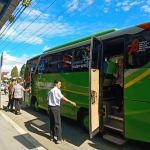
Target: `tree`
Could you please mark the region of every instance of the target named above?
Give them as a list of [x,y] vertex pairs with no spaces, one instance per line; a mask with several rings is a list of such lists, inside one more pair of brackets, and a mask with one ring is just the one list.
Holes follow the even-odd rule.
[[25,72],[26,65],[24,64],[21,68],[20,72],[20,76],[23,77]]
[[18,77],[18,68],[16,66],[12,68],[14,69],[11,70],[11,77],[13,78],[14,77]]

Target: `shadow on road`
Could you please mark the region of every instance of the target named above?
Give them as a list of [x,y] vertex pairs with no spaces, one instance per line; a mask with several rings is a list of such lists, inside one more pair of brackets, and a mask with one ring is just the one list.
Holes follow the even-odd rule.
[[[137,141],[133,141],[131,140],[127,143],[123,145],[117,145],[113,143],[107,141],[102,138],[101,134],[96,135],[93,139],[89,139],[89,135],[81,128],[80,123],[79,123],[76,121],[62,117],[62,135],[65,140],[73,145],[78,147],[85,143],[88,140],[87,144],[96,149],[107,150],[149,150],[150,144],[148,143],[141,142]],[[25,121],[25,125],[26,127],[29,131],[42,136],[49,139],[49,119],[48,115],[46,111],[41,109],[40,113],[34,111],[33,108],[29,107],[23,107],[23,110],[27,112],[36,117],[37,118],[26,122]]]
[[[15,139],[24,146],[28,149],[30,150],[31,149],[36,148],[32,146],[34,145],[32,145],[21,135],[17,135],[19,136],[14,136],[14,140]],[[40,145],[36,147],[38,147],[42,145],[38,144]],[[28,135],[29,135],[29,134],[28,133]]]
[[[66,117],[61,117],[62,127],[62,135],[63,139],[72,144],[78,147],[79,146],[85,142],[89,137],[88,134],[87,135],[81,127],[79,123],[70,119],[64,118]],[[22,109],[25,111],[26,111],[36,117],[37,118],[26,122],[25,121],[25,126],[29,131],[37,134],[49,139],[49,117],[46,111],[45,110],[41,110],[40,113],[36,112],[29,107],[26,107]]]

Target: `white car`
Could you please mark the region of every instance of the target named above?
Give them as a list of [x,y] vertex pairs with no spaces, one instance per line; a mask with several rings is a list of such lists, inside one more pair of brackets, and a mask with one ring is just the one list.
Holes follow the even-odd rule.
[[5,88],[4,84],[1,84],[1,91],[4,91]]

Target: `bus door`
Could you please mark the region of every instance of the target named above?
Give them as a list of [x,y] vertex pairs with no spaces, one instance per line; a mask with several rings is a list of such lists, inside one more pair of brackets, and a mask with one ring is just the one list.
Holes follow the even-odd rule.
[[99,132],[100,128],[100,121],[99,106],[100,108],[99,93],[100,93],[99,90],[100,85],[99,76],[100,63],[99,59],[101,55],[100,54],[102,49],[102,45],[101,41],[94,37],[92,37],[91,40],[90,52],[89,73],[89,106],[89,130],[90,138],[92,138]]

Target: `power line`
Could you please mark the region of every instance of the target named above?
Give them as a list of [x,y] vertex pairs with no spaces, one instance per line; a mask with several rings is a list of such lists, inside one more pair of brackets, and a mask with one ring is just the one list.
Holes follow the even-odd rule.
[[38,19],[36,18],[39,18],[43,13],[44,12],[50,7],[51,7],[56,0],[54,0],[48,7],[47,6],[45,10],[44,8],[44,11],[39,14],[34,20],[34,21],[29,24],[26,28],[21,31],[23,32],[21,32],[14,38],[7,44],[2,48],[1,47],[0,51],[4,49],[6,47],[12,43],[12,41],[13,41],[20,35],[22,34],[20,33],[22,33],[33,23]]
[[[16,19],[13,22],[10,23],[9,21],[8,25],[2,31],[0,34],[1,37],[0,38],[2,38],[4,36],[5,31],[7,31],[13,24],[15,22]],[[14,17],[16,17],[17,14],[19,13],[19,11],[23,12],[21,10],[24,7],[22,6]],[[9,28],[7,29],[7,28]],[[19,15],[20,16],[20,15]],[[17,17],[18,18],[18,17]],[[7,29],[7,30],[6,29]],[[2,36],[1,35],[2,35]]]
[[[3,29],[3,31],[0,33],[0,35],[3,35],[1,36],[1,40],[4,35],[5,29],[7,33],[7,30],[9,30],[10,28],[16,21],[20,16],[24,10],[28,7],[28,5],[23,5],[23,2],[19,4],[19,6],[17,7],[18,8],[18,10],[17,9],[15,9],[16,11],[13,12],[12,16],[14,16],[15,19],[12,22],[9,21],[9,22],[7,20],[8,23],[5,28]],[[25,6],[25,8],[23,10],[21,10]],[[30,0],[30,4],[32,0]],[[21,8],[19,8],[21,4]],[[20,14],[17,16],[18,13]],[[22,12],[20,13],[20,11]],[[9,25],[11,25],[9,26]],[[6,30],[6,29],[8,29]],[[17,17],[16,16],[17,16]]]
[[[28,37],[27,36],[27,40],[23,41],[26,42],[28,41],[28,38],[30,38],[36,33],[38,33],[36,32],[40,30],[44,28],[42,27],[48,26],[48,23],[50,23],[50,20],[49,22],[44,24],[41,28],[37,29],[33,34]],[[62,13],[67,11],[69,8],[73,7],[75,3],[79,1],[80,0],[75,1],[72,5],[69,6],[58,15],[58,16],[62,15]],[[21,43],[19,44],[12,49],[10,50],[13,50],[17,48],[19,46],[23,44],[24,46],[24,43]],[[45,32],[45,31],[44,30],[44,32]]]
[[10,36],[11,35],[15,32],[14,31],[16,31],[16,30],[23,22],[29,15],[38,4],[40,1],[41,0],[39,0],[29,12],[18,26],[13,30],[13,32],[10,33],[5,39],[2,43],[0,43],[1,46]]
[[[49,33],[50,33],[58,28],[58,27],[62,26],[62,25],[80,13],[76,13],[75,15],[70,17],[69,19],[60,24],[59,26],[55,27],[53,30],[50,31]],[[89,5],[80,11],[81,12],[89,7],[95,3],[99,1],[97,0]],[[20,52],[20,51],[32,45],[27,45],[27,46],[25,45],[26,46],[21,48],[21,50],[20,49],[17,51],[16,52]],[[89,2],[91,1],[89,0],[80,7],[78,8],[81,8],[86,5]],[[37,37],[41,36],[41,37],[45,35],[42,35],[45,31],[47,32],[47,29],[46,30],[44,30],[44,32],[43,32],[38,36]],[[33,41],[32,44],[36,43],[37,42],[37,40],[36,41],[34,41],[35,39],[32,39],[30,42]],[[42,36],[41,36],[42,35]]]

